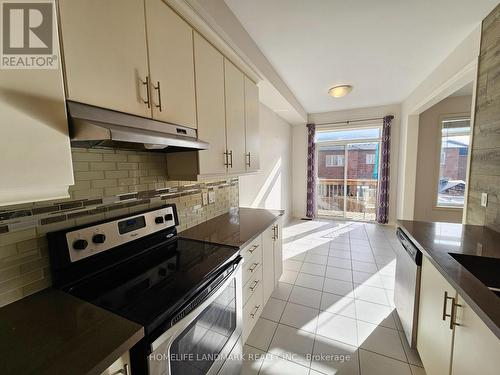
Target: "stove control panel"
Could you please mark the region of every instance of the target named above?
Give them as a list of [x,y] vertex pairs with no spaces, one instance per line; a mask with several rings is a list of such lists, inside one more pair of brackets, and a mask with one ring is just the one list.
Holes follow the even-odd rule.
[[75,262],[121,245],[165,229],[167,229],[175,226],[174,212],[172,207],[164,207],[157,210],[147,212],[140,214],[131,215],[130,217],[119,219],[91,226],[66,233],[66,239],[71,262]]

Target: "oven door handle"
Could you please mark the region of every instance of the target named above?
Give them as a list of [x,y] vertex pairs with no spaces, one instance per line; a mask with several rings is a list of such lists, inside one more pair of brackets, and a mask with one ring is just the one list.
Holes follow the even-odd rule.
[[216,300],[229,284],[235,279],[236,279],[238,289],[241,285],[242,274],[241,269],[243,259],[241,257],[236,264],[237,265],[233,271],[223,283],[218,286],[214,293],[195,309],[182,319],[176,323],[151,343],[150,347],[152,353],[168,341],[169,348],[173,340],[194,320],[195,320],[202,311]]

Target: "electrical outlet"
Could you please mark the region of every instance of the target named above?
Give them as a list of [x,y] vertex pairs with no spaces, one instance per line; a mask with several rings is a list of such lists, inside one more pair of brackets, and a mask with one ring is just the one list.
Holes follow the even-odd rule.
[[215,190],[214,192],[213,190],[208,192],[208,200],[209,204],[211,204],[215,202]]
[[203,194],[202,192],[202,205],[205,206],[208,204],[208,195],[205,191]]
[[482,193],[481,196],[481,206],[483,207],[487,207],[488,201],[488,194],[486,193]]

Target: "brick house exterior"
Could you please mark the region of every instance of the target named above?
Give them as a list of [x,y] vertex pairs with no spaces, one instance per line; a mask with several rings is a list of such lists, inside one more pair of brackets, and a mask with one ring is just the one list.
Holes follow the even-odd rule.
[[[373,173],[376,166],[375,162],[372,164],[367,164],[367,155],[371,155],[372,160],[375,161],[375,157],[376,150],[349,150],[348,155],[348,164],[347,179],[373,179]],[[327,155],[335,155],[344,156],[345,154],[343,150],[319,150],[318,155],[318,177],[324,179],[344,179],[344,172],[345,160],[343,166],[327,166],[326,159]]]

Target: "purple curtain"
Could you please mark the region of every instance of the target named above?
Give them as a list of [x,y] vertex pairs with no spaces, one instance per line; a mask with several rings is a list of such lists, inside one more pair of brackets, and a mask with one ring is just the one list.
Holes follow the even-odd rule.
[[316,159],[315,128],[315,124],[307,124],[308,138],[307,168],[307,190],[306,213],[306,217],[313,219],[316,215],[316,176],[315,169]]
[[377,218],[377,222],[384,224],[388,222],[389,208],[389,197],[390,175],[390,143],[391,123],[394,117],[395,116],[389,115],[383,118],[383,124],[381,148],[380,176],[379,183],[378,201]]

